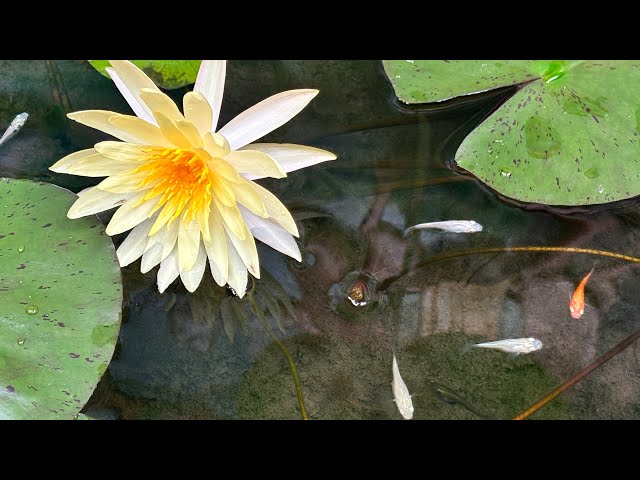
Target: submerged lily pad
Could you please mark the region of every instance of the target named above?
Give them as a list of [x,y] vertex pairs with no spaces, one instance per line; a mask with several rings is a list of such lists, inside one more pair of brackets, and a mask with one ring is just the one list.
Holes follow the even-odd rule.
[[[201,60],[130,60],[142,70],[159,86],[166,89],[173,89],[194,83],[200,66]],[[90,64],[106,77],[110,78],[105,70],[109,65],[109,60],[89,60]]]
[[640,190],[640,61],[502,61],[452,61],[448,63],[440,61],[386,61],[385,68],[400,99],[408,103],[431,102],[508,85],[523,84],[515,94],[467,136],[458,149],[455,159],[459,165],[505,196],[521,201],[557,205],[580,205],[605,203],[637,196]]
[[67,218],[66,213],[77,196],[71,192],[51,184],[11,179],[0,179],[0,419],[73,419],[86,403],[109,364],[114,350],[119,330],[122,301],[122,289],[120,271],[113,244],[96,216],[73,220]]

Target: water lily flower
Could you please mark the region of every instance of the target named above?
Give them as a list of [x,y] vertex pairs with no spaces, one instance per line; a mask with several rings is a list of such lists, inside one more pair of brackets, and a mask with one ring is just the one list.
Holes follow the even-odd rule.
[[117,251],[120,266],[127,266],[142,256],[141,271],[145,273],[160,264],[157,279],[159,291],[163,292],[179,275],[187,290],[194,292],[202,280],[208,259],[213,278],[221,286],[228,284],[241,297],[245,294],[249,271],[257,279],[261,275],[254,237],[279,251],[300,261],[300,252],[293,236],[299,236],[296,224],[286,207],[272,194],[254,181],[263,177],[284,178],[288,172],[336,158],[333,153],[317,148],[293,144],[252,143],[287,122],[303,109],[319,92],[311,89],[290,90],[271,96],[245,111],[216,132],[223,94],[226,69],[226,61],[202,61],[193,91],[183,97],[183,113],[166,94],[162,93],[145,73],[129,61],[111,61],[107,72],[137,116],[101,110],[78,111],[67,115],[70,119],[112,135],[121,141],[102,141],[92,148],[69,154],[49,168],[55,172],[94,177],[108,177],[95,186],[81,192],[67,214],[68,218],[77,218],[119,207],[106,228],[107,235],[115,235],[132,229]]

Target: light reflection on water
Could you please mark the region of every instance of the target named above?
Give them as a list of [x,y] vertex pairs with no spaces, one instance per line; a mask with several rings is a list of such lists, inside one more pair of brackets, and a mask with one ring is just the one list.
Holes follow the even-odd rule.
[[[505,253],[467,256],[415,268],[423,260],[439,253],[472,248],[536,245],[571,246],[606,250],[634,255],[640,251],[636,234],[640,217],[636,202],[626,202],[591,214],[533,211],[503,202],[480,184],[447,168],[463,138],[505,95],[491,94],[433,110],[399,110],[379,62],[247,61],[229,63],[221,123],[271,94],[291,88],[318,88],[321,94],[300,115],[264,140],[315,145],[338,154],[338,160],[292,173],[286,179],[262,181],[292,210],[301,231],[302,265],[262,245],[259,250],[262,268],[274,278],[256,282],[256,290],[266,296],[287,293],[293,305],[293,315],[282,309],[284,334],[270,317],[273,333],[283,340],[296,364],[310,418],[401,418],[391,399],[391,355],[395,349],[402,375],[414,397],[415,418],[476,419],[480,417],[462,404],[446,401],[434,393],[433,384],[444,385],[477,410],[497,418],[510,418],[527,408],[638,328],[637,267],[619,260],[601,258],[586,290],[587,311],[579,322],[569,317],[568,302],[576,284],[594,264],[592,256],[567,253]],[[160,296],[155,285],[155,270],[142,276],[138,263],[124,269],[126,313],[113,362],[85,410],[98,416],[121,418],[300,418],[292,376],[285,359],[255,317],[236,327],[231,343],[219,306],[228,293],[207,280],[193,296],[176,284]],[[47,107],[42,111],[21,91],[10,101],[26,103],[31,122],[4,148],[0,174],[42,179],[78,190],[92,180],[59,176],[45,170],[52,160],[101,140],[100,134],[63,120],[64,105],[34,78],[46,71],[35,63],[26,85]],[[633,348],[627,349],[531,418],[639,418],[640,372]],[[94,76],[78,62],[55,62],[73,109],[101,108],[124,112],[128,109],[108,80]],[[469,343],[529,336],[543,340],[543,350],[514,359],[500,352],[468,349]],[[485,230],[470,235],[423,231],[403,237],[404,229],[420,222],[465,218],[479,222]],[[13,105],[0,107],[3,118],[9,116]],[[28,163],[12,162],[10,158],[29,158]],[[170,93],[179,99],[185,90]]]

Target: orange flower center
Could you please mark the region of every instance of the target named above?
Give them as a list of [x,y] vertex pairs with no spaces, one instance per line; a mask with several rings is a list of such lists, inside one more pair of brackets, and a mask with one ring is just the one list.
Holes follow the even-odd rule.
[[140,203],[160,195],[162,195],[152,213],[164,207],[158,220],[160,224],[171,222],[183,214],[182,220],[187,224],[200,212],[204,214],[204,218],[208,218],[212,196],[212,188],[218,177],[209,168],[206,161],[193,151],[178,149],[150,148],[145,151],[151,154],[149,159],[132,173],[146,172],[147,176],[139,183],[139,188],[145,188],[152,187],[141,200]]

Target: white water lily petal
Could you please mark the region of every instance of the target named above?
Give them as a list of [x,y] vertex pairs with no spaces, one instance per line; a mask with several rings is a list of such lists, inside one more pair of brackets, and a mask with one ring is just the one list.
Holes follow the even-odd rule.
[[161,113],[174,123],[185,119],[173,100],[165,94],[156,89],[144,88],[140,91],[140,97],[142,100],[149,108],[154,115]]
[[152,218],[146,220],[134,228],[118,248],[116,252],[121,267],[125,267],[127,266],[136,260],[143,254],[148,241],[148,234],[154,219]]
[[256,150],[244,150],[240,151],[232,151],[223,158],[236,168],[234,169],[248,179],[269,177],[274,178],[282,178],[286,177],[286,173],[284,169],[274,158],[267,154]]
[[241,240],[236,237],[230,230],[225,227],[228,237],[235,248],[236,251],[241,258],[247,270],[256,278],[260,278],[259,260],[254,238],[245,223],[244,225],[245,233],[245,238]]
[[[240,151],[251,150],[259,151],[264,153],[275,159],[285,172],[290,172],[320,163],[337,159],[336,155],[328,151],[318,148],[301,145],[293,144],[261,143],[254,143],[244,146]],[[244,175],[247,179],[258,179],[263,177],[256,174]]]
[[92,128],[96,129],[113,136],[125,142],[134,143],[146,143],[149,141],[153,141],[154,137],[148,137],[148,131],[142,130],[131,130],[122,128],[112,123],[111,119],[116,119],[127,116],[115,112],[102,110],[86,110],[67,114],[67,118]]
[[178,245],[180,270],[190,270],[193,266],[197,258],[198,254],[201,235],[197,221],[193,220],[187,224],[183,221],[179,221]]
[[208,256],[213,277],[217,284],[221,286],[225,285],[227,281],[228,271],[228,259],[226,235],[221,217],[215,205],[212,205],[211,211],[209,217],[209,228],[211,240],[203,239],[204,245]]
[[201,93],[208,102],[211,107],[212,113],[211,126],[210,131],[215,132],[217,126],[223,95],[226,72],[226,60],[203,60],[198,73],[194,87],[194,91]]
[[[155,233],[149,236],[146,250],[156,244],[161,244],[162,246],[161,260],[164,260],[172,251],[177,241],[179,229],[179,222],[173,222],[166,224]],[[155,221],[155,217],[151,218]]]
[[92,187],[80,193],[78,198],[67,213],[67,218],[74,219],[112,209],[125,203],[134,194],[116,194],[103,191],[95,187]]
[[260,196],[270,217],[280,224],[286,230],[293,235],[297,237],[299,236],[297,227],[294,220],[286,207],[270,192],[256,183],[254,182],[250,182],[251,187],[255,189]]
[[209,103],[201,93],[196,91],[186,93],[183,99],[183,107],[185,119],[191,122],[198,130],[201,137],[203,137],[212,131],[212,126],[213,114],[212,109]]
[[179,276],[178,247],[176,246],[166,259],[161,262],[157,277],[157,284],[160,293],[163,293],[170,284]]
[[156,122],[147,106],[140,100],[139,95],[131,91],[130,89],[121,78],[119,74],[112,68],[107,67],[105,70],[114,82],[114,83],[137,117],[156,126]]
[[227,244],[229,267],[227,283],[233,289],[240,299],[245,295],[248,278],[247,270],[242,259],[231,242],[231,240],[227,238]]
[[274,95],[262,101],[240,114],[218,131],[227,139],[233,151],[260,138],[286,123],[296,115],[320,92],[314,89],[299,89],[284,92]]
[[150,216],[153,209],[157,204],[158,196],[140,203],[139,203],[144,195],[144,192],[130,198],[117,210],[106,228],[106,233],[111,236],[127,231],[146,220]]
[[98,154],[94,147],[89,149],[81,150],[70,154],[64,157],[51,166],[50,165],[49,170],[59,173],[67,173],[68,168],[85,159],[94,156]]
[[141,273],[146,273],[156,266],[161,262],[162,258],[162,251],[163,249],[161,244],[157,243],[150,248],[146,249],[142,256],[141,267]]
[[189,292],[194,292],[199,285],[203,277],[206,266],[207,257],[205,248],[200,241],[198,254],[193,266],[189,271],[181,270],[180,272],[180,276],[184,285]]
[[298,246],[293,236],[283,228],[272,220],[261,218],[243,207],[239,207],[242,215],[246,222],[252,235],[257,239],[268,245],[278,251],[293,258],[299,262],[301,261],[301,254]]

